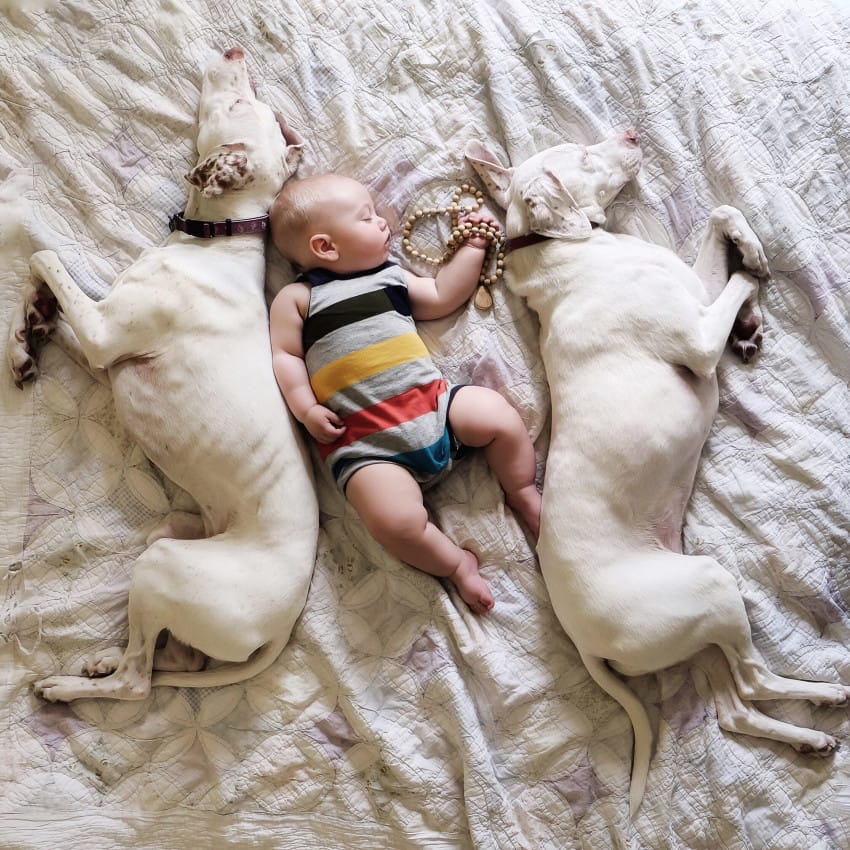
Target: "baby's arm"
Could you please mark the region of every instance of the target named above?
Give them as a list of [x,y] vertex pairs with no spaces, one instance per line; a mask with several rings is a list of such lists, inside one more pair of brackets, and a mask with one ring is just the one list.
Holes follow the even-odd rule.
[[[406,272],[408,287],[414,318],[418,320],[436,319],[448,315],[466,302],[475,290],[478,283],[488,243],[486,237],[473,235],[461,246],[439,270],[434,278],[422,278]],[[498,222],[489,217],[471,213],[461,220],[470,225],[484,223],[498,229]]]
[[303,424],[314,439],[325,444],[333,442],[344,433],[345,427],[337,415],[327,407],[319,404],[311,387],[303,353],[302,333],[304,319],[309,303],[309,287],[300,283],[293,283],[283,288],[273,300],[270,310],[270,333],[274,373],[285,401],[296,419]]

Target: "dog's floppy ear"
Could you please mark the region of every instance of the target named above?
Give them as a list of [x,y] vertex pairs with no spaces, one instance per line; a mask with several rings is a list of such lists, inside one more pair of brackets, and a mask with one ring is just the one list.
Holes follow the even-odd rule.
[[541,235],[572,240],[582,240],[590,237],[592,228],[589,218],[581,209],[573,196],[553,170],[545,165],[540,174],[531,181],[522,192],[531,230]]
[[207,197],[217,196],[226,191],[242,188],[254,180],[254,174],[243,145],[224,145],[214,149],[186,175],[187,181],[198,189]]
[[505,210],[508,206],[508,192],[514,172],[514,168],[505,168],[494,154],[490,152],[482,142],[475,140],[470,140],[465,147],[465,157],[484,183],[490,195],[497,204]]

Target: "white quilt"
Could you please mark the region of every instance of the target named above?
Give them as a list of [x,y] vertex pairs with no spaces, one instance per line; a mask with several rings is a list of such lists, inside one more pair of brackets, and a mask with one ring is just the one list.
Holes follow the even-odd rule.
[[[364,180],[396,224],[417,207],[442,205],[471,174],[461,155],[466,140],[481,136],[515,161],[560,140],[594,141],[613,128],[637,127],[646,164],[612,215],[609,227],[639,233],[693,259],[710,209],[721,202],[740,206],[763,241],[775,277],[761,295],[767,323],[763,356],[747,367],[725,359],[721,375],[721,409],[705,450],[686,524],[686,548],[713,553],[734,573],[745,597],[757,645],[775,671],[850,682],[850,316],[850,8],[822,0],[361,0],[61,0],[0,1],[0,302],[3,337],[33,249],[55,248],[81,286],[97,295],[145,247],[163,241],[169,215],[181,209],[187,192],[182,176],[192,164],[201,67],[213,53],[238,43],[247,50],[260,92],[307,141],[302,174],[334,169]],[[244,848],[558,850],[564,849],[837,850],[850,846],[850,745],[826,760],[800,756],[784,745],[722,733],[684,666],[632,682],[650,709],[658,733],[645,802],[633,826],[626,816],[632,733],[625,713],[590,681],[552,613],[532,549],[479,455],[470,457],[431,496],[436,518],[458,542],[477,551],[498,602],[488,616],[473,617],[451,589],[383,554],[320,472],[322,527],[315,579],[291,644],[270,670],[243,685],[198,691],[161,688],[141,703],[79,701],[69,706],[45,704],[32,695],[31,682],[125,638],[128,574],[152,523],[187,498],[154,470],[116,422],[109,393],[53,346],[46,347],[39,380],[21,392],[0,376],[0,559],[3,605],[0,627],[0,847],[10,850],[233,847]],[[492,312],[469,309],[420,330],[449,378],[496,387],[519,406],[545,463],[548,403],[533,314],[498,285]],[[771,714],[850,738],[847,710],[779,702],[766,707]],[[285,262],[270,255],[270,290],[292,279]]]

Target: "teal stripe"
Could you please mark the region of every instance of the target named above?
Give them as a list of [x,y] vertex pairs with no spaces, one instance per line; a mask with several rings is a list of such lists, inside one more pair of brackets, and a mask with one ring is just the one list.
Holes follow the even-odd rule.
[[[417,479],[434,476],[443,470],[451,460],[451,441],[447,428],[438,440],[429,446],[403,453],[381,457],[379,461],[395,463],[409,469]],[[364,456],[339,459],[332,467],[332,474],[337,481],[350,464],[365,460]]]

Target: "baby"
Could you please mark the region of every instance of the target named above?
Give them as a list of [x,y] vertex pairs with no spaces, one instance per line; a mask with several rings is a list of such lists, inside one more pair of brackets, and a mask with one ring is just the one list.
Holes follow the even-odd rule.
[[[541,497],[535,485],[535,457],[532,443],[517,411],[498,392],[478,386],[451,386],[438,371],[416,330],[414,321],[441,318],[463,305],[477,286],[487,243],[482,236],[471,236],[438,271],[435,279],[416,277],[388,260],[392,233],[385,219],[378,215],[367,188],[355,180],[331,173],[287,182],[271,210],[271,234],[281,254],[305,271],[295,282],[281,289],[270,308],[270,331],[275,375],[287,405],[318,443],[320,455],[372,536],[394,556],[429,574],[450,579],[472,611],[481,614],[492,608],[495,600],[480,573],[476,555],[456,545],[429,520],[421,489],[446,473],[461,447],[481,447],[511,506],[537,536]],[[470,224],[495,221],[468,214]]]

